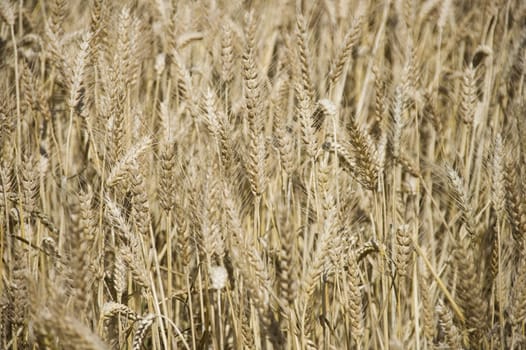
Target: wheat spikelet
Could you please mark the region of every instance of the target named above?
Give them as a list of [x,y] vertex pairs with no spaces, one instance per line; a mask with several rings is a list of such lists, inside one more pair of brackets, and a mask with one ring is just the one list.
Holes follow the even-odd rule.
[[336,234],[336,227],[338,227],[336,213],[336,209],[334,205],[329,209],[323,222],[323,228],[318,238],[316,247],[310,259],[307,272],[302,279],[301,284],[301,290],[305,299],[305,304],[307,304],[312,296],[316,287],[318,281],[321,275],[328,273],[331,267],[330,257],[334,235]]
[[246,45],[245,51],[243,55],[243,68],[244,96],[249,127],[249,154],[247,162],[247,169],[252,192],[256,197],[261,195],[265,188],[267,180],[267,169],[266,165],[267,155],[264,132],[264,116],[266,109],[263,102],[262,90],[259,73],[256,66],[255,39],[255,34],[256,26],[252,13],[247,14]]
[[387,88],[387,84],[385,80],[383,72],[376,66],[377,65],[373,66],[374,82],[375,99],[374,101],[375,105],[374,114],[375,119],[374,130],[374,134],[377,134],[386,129],[386,123],[387,117],[389,110],[389,106],[386,92]]
[[227,21],[222,27],[221,32],[221,78],[224,83],[230,83],[233,79],[234,54],[233,49],[233,36],[232,31],[230,26]]
[[281,164],[286,173],[290,176],[293,172],[295,168],[295,156],[294,152],[295,148],[295,143],[292,134],[292,130],[287,122],[287,110],[288,94],[290,79],[287,75],[278,81],[278,96],[273,98],[273,107],[275,130],[274,130],[277,146],[279,152]]
[[507,59],[508,73],[507,71],[508,92],[510,97],[514,97],[521,85],[521,82],[526,71],[525,66],[526,59],[524,58],[526,50],[526,31],[523,29],[516,33],[514,40],[515,44],[513,48],[509,54],[509,58]]
[[360,35],[360,30],[362,23],[362,19],[361,15],[356,16],[358,17],[353,18],[350,27],[345,36],[343,40],[343,44],[333,64],[329,73],[329,79],[331,86],[334,86],[343,73],[345,65],[349,62],[352,56],[352,52],[353,48],[357,45]]
[[424,327],[424,333],[428,344],[432,344],[435,337],[436,330],[435,327],[435,312],[434,303],[432,298],[431,281],[427,272],[427,270],[424,266],[420,266],[419,281],[418,279],[420,293],[422,297],[422,310]]
[[498,213],[502,213],[504,209],[505,205],[504,172],[503,144],[500,134],[496,135],[493,147],[492,168],[492,202],[495,209]]
[[176,47],[181,50],[192,43],[203,39],[204,37],[202,33],[200,32],[189,32],[181,34],[177,37],[176,42]]
[[524,228],[526,228],[526,217],[524,214],[524,206],[521,199],[523,191],[521,186],[519,174],[517,170],[517,162],[509,158],[506,161],[504,168],[505,193],[506,203],[506,208],[508,219],[511,225],[513,237],[518,246],[522,246],[524,243]]
[[453,318],[451,312],[447,306],[440,300],[436,308],[439,319],[439,323],[445,335],[445,339],[447,346],[453,349],[462,349],[462,339],[460,333],[458,329],[453,322]]
[[486,300],[483,299],[482,282],[480,274],[477,270],[473,256],[473,251],[466,248],[459,248],[454,253],[454,257],[457,264],[459,276],[457,287],[457,296],[459,304],[466,318],[466,326],[469,332],[470,344],[475,347],[479,346],[484,339],[480,337],[486,324],[487,310]]
[[290,175],[294,173],[295,167],[294,153],[295,147],[294,140],[290,129],[284,125],[279,125],[275,130],[277,140],[281,163],[286,173]]
[[267,332],[270,341],[274,344],[281,344],[283,340],[272,311],[271,295],[270,294],[272,282],[263,260],[256,248],[256,243],[248,236],[243,234],[238,212],[237,206],[231,196],[228,184],[224,191],[228,217],[228,226],[232,233],[231,242],[231,249],[233,263],[236,268],[241,274],[248,290],[248,294],[257,310],[263,326]]
[[204,106],[205,112],[203,116],[209,133],[215,138],[218,143],[218,139],[220,131],[219,112],[217,106],[217,102],[215,94],[209,87],[204,96]]
[[7,92],[2,93],[2,99],[4,102],[0,104],[0,126],[2,127],[0,133],[0,145],[4,146],[8,139],[10,135],[14,133],[16,129],[16,123],[9,116],[15,113],[15,106],[12,102]]
[[92,6],[90,16],[90,30],[92,33],[96,33],[100,30],[102,30],[103,18],[105,13],[104,8],[106,4],[105,0],[95,0],[92,2]]
[[349,308],[350,312],[349,315],[351,319],[352,335],[358,345],[359,344],[364,331],[363,327],[362,302],[362,297],[360,289],[360,279],[358,262],[357,262],[355,254],[351,253],[349,256],[349,277],[350,291]]
[[259,256],[251,239],[242,233],[242,229],[236,205],[226,191],[225,196],[229,221],[229,227],[233,234],[232,251],[233,262],[242,274],[248,284],[251,296],[255,301],[258,308],[264,310],[268,307],[270,300],[269,292],[270,278],[265,268],[265,265],[260,256]]
[[174,89],[177,93],[176,97],[179,102],[179,105],[185,103],[188,111],[193,114],[195,109],[195,105],[193,97],[190,93],[192,90],[192,82],[191,77],[188,71],[183,62],[182,58],[177,50],[172,50],[174,51],[169,52],[170,63],[172,64],[172,78],[176,83],[177,89]]
[[448,18],[451,14],[452,1],[450,0],[444,0],[441,5],[439,11],[439,16],[437,22],[438,27],[440,31],[443,31],[445,27],[448,20]]
[[71,263],[71,267],[74,272],[72,274],[74,302],[77,306],[79,310],[87,310],[91,300],[90,289],[93,277],[91,262],[93,244],[95,240],[96,231],[95,214],[92,209],[93,193],[89,187],[86,192],[79,194],[79,209],[78,230],[74,235],[75,241],[70,243],[72,252]]
[[73,108],[78,107],[81,102],[83,85],[86,65],[88,60],[89,52],[89,43],[91,40],[92,34],[88,32],[84,36],[79,48],[79,52],[73,65],[71,80],[69,84],[70,96],[68,102],[69,108]]
[[400,158],[401,150],[401,135],[403,127],[403,119],[406,105],[404,96],[405,92],[403,86],[397,86],[395,90],[395,95],[393,105],[393,109],[392,116],[394,124],[393,127],[393,134],[392,138],[393,150],[393,154],[394,158],[398,160]]
[[109,319],[118,315],[121,314],[125,315],[127,319],[134,321],[139,318],[137,314],[131,309],[127,306],[119,303],[113,302],[108,302],[104,304],[102,311],[102,315],[104,319]]
[[27,275],[29,271],[27,260],[24,255],[20,244],[15,244],[13,251],[15,267],[12,272],[12,281],[3,285],[4,288],[1,294],[1,302],[2,310],[1,314],[2,320],[2,339],[8,339],[16,336],[15,333],[18,328],[22,326],[29,314],[30,309],[29,300],[29,285],[27,279]]
[[466,229],[469,234],[473,237],[475,233],[474,229],[475,225],[473,223],[472,218],[474,217],[471,204],[466,192],[463,181],[455,170],[451,167],[447,167],[446,169],[452,195],[455,203],[461,211],[462,215],[462,219]]
[[61,37],[64,33],[63,23],[65,22],[65,18],[67,14],[67,2],[63,0],[55,0],[51,2],[51,16],[49,24],[51,29],[57,36]]
[[209,269],[212,265],[212,261],[215,264],[221,263],[225,253],[225,247],[222,235],[221,236],[220,214],[217,209],[220,202],[218,198],[221,192],[219,182],[214,180],[214,175],[217,175],[213,168],[209,168],[206,180],[202,187],[203,202],[200,204],[201,212],[198,219],[201,227],[200,234],[203,255],[205,255]]
[[111,141],[108,145],[109,149],[109,160],[116,162],[122,155],[124,150],[126,149],[125,138],[126,115],[124,110],[125,106],[126,96],[122,82],[122,78],[119,73],[119,69],[110,69],[110,73],[115,84],[110,87],[110,102],[109,113],[110,117],[108,118],[107,131],[110,136]]
[[284,300],[288,306],[292,306],[294,302],[295,298],[297,294],[297,282],[293,266],[294,256],[293,246],[290,240],[282,239],[281,253],[278,259],[279,263],[278,268],[278,279],[280,287],[280,298]]
[[149,273],[146,268],[146,265],[142,256],[142,252],[136,252],[126,246],[123,250],[124,260],[129,267],[133,278],[136,283],[147,290],[150,289],[150,282]]
[[411,258],[411,240],[409,228],[407,225],[403,225],[397,228],[396,233],[395,241],[396,253],[394,257],[394,260],[399,276],[406,277],[408,274],[408,269]]
[[175,134],[176,128],[175,119],[170,110],[168,101],[163,101],[160,105],[159,115],[161,119],[161,123],[163,130],[161,141],[159,146],[160,158],[159,183],[157,189],[157,193],[161,207],[167,212],[168,212],[174,207],[177,182],[175,181],[176,171],[177,145]]
[[127,284],[127,269],[125,261],[125,253],[126,255],[125,249],[121,247],[122,248],[116,249],[114,261],[114,267],[112,277],[113,286],[115,290],[117,296],[117,300],[119,300],[126,290]]
[[140,140],[124,154],[122,156],[118,161],[116,161],[114,166],[107,176],[106,182],[109,186],[113,186],[120,182],[129,180],[131,170],[136,162],[141,153],[145,151],[149,147],[150,139],[146,137]]
[[15,19],[15,14],[13,9],[12,6],[9,1],[5,0],[0,3],[0,17],[7,25],[12,26],[14,25]]
[[375,190],[378,183],[378,173],[381,167],[378,157],[377,148],[372,142],[369,135],[357,128],[353,123],[348,124],[348,130],[351,136],[350,141],[351,145],[353,146],[358,168],[357,171],[362,184],[368,189]]
[[70,64],[68,64],[67,56],[65,54],[63,50],[62,44],[57,35],[48,27],[46,27],[45,38],[45,43],[51,57],[51,62],[56,68],[59,74],[56,78],[56,83],[60,86],[65,86],[72,75],[72,68]]
[[343,167],[351,173],[355,172],[354,167],[356,166],[356,162],[351,154],[343,145],[338,142],[328,140],[322,145],[325,150],[334,152],[339,158]]
[[305,90],[304,86],[298,83],[296,86],[296,93],[298,101],[298,112],[300,120],[301,125],[302,137],[303,142],[305,146],[307,155],[313,160],[317,152],[317,141],[313,124],[312,116],[314,112],[314,102],[310,98],[307,90]]
[[141,319],[138,324],[137,328],[133,337],[132,345],[132,349],[135,350],[140,350],[141,348],[142,343],[146,334],[146,333],[152,324],[156,317],[155,315],[148,315],[146,316],[141,318]]
[[298,14],[296,20],[296,40],[298,51],[297,50],[298,58],[300,63],[301,77],[301,81],[298,83],[301,85],[301,89],[305,92],[306,95],[305,100],[308,101],[307,109],[311,109],[314,102],[315,97],[315,93],[311,77],[310,69],[311,69],[309,60],[311,56],[308,46],[306,22],[304,17],[302,14]]
[[132,195],[131,202],[131,211],[130,216],[132,217],[138,232],[146,238],[149,234],[151,224],[150,209],[145,180],[144,176],[136,163],[132,163],[130,174],[130,191]]
[[460,113],[462,121],[466,124],[470,124],[473,122],[477,99],[477,89],[475,75],[476,77],[476,71],[472,65],[465,69],[462,85],[462,90],[460,106]]
[[[141,286],[147,288],[149,287],[149,274],[146,269],[146,265],[144,260],[141,236],[136,231],[132,230],[129,224],[124,218],[118,205],[109,198],[105,198],[106,209],[105,214],[109,223],[117,232],[123,244],[119,253],[126,264],[130,268],[135,281]],[[118,273],[122,276],[122,271]]]
[[137,46],[139,42],[138,37],[138,23],[136,18],[131,13],[130,8],[124,7],[119,14],[117,31],[116,54],[114,58],[113,57],[115,63],[119,62],[118,71],[118,76],[122,81],[124,87],[128,87],[136,79],[136,62],[138,54]]
[[518,325],[523,322],[526,316],[526,295],[525,291],[526,281],[526,264],[524,256],[524,253],[522,253],[518,264],[514,283],[511,304],[512,316],[512,321],[516,327],[521,327]]
[[332,169],[329,165],[329,158],[326,154],[325,157],[321,158],[318,163],[318,168],[317,189],[321,196],[321,207],[323,211],[323,215],[326,216],[330,209],[334,204],[334,199],[331,193],[333,183],[330,180],[331,172]]
[[34,283],[31,287],[31,311],[34,322],[35,332],[40,336],[53,342],[59,346],[65,348],[73,348],[87,350],[101,350],[107,348],[106,344],[85,324],[76,317],[68,313],[66,309],[66,305],[60,301],[61,293],[60,288],[64,286],[47,285],[48,295],[48,299],[45,300],[36,292]]
[[36,160],[32,157],[27,154],[24,157],[24,161],[21,169],[17,169],[17,173],[18,173],[20,177],[19,182],[22,195],[21,201],[27,212],[31,212],[36,206],[38,199],[39,192],[38,179],[38,168],[36,165]]

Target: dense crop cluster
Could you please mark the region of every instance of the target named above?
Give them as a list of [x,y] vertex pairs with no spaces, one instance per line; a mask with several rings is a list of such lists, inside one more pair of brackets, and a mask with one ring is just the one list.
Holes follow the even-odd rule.
[[376,349],[526,349],[526,2],[521,0],[230,0],[70,0],[0,0],[0,349]]

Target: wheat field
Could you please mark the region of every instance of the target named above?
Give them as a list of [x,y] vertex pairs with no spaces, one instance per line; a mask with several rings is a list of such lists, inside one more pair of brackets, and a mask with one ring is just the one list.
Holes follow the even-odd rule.
[[0,0],[0,349],[195,349],[526,349],[526,2],[521,0],[199,0]]

